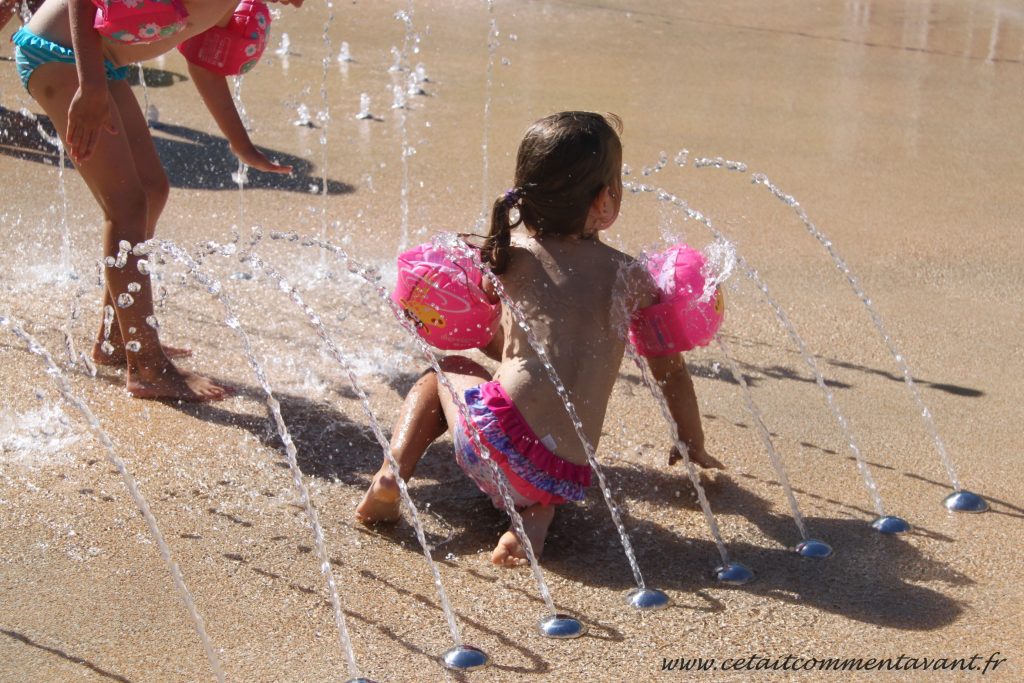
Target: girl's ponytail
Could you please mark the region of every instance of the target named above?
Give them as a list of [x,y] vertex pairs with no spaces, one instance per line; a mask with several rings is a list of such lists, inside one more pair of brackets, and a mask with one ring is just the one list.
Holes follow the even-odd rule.
[[528,129],[518,150],[514,180],[515,186],[496,199],[493,205],[489,232],[481,248],[481,259],[498,275],[506,270],[511,253],[511,230],[523,223],[532,236],[553,235],[588,237],[586,226],[590,207],[604,187],[620,188],[622,147],[617,133],[621,130],[621,121],[614,115],[602,116],[596,113],[572,111],[554,114],[539,120]]
[[522,197],[522,190],[513,188],[495,200],[492,210],[490,230],[481,249],[481,259],[489,265],[494,273],[501,274],[507,266],[511,241],[511,229],[521,222],[519,216],[514,222],[511,217],[512,208],[516,208]]

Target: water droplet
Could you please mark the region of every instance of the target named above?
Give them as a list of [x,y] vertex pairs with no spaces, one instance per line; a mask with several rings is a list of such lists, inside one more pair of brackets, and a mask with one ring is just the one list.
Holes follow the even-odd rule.
[[140,283],[134,282],[128,284],[127,291],[131,293],[138,293],[141,289]]
[[293,122],[293,125],[305,127],[313,127],[313,122],[312,122],[309,109],[305,103],[299,105],[296,111],[297,117]]
[[159,329],[159,322],[155,316],[150,315],[145,318],[146,323],[153,329]]
[[279,47],[276,49],[275,53],[279,56],[285,56],[289,54],[290,40],[288,33],[282,33]]
[[131,306],[134,302],[134,298],[130,294],[126,293],[121,293],[117,298],[116,302],[118,307],[123,309]]
[[141,350],[142,346],[139,341],[134,340],[126,343],[125,346],[126,350],[137,353]]
[[350,48],[349,43],[342,41],[340,49],[339,54],[337,58],[338,62],[344,63],[353,61],[350,52]]
[[106,355],[110,355],[114,353],[115,349],[113,345],[108,341],[104,341],[101,345],[101,351]]

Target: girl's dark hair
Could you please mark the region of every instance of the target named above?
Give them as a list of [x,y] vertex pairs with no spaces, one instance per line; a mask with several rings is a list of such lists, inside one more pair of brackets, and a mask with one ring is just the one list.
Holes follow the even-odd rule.
[[[514,187],[495,200],[492,211],[490,230],[481,248],[481,258],[497,273],[503,272],[508,261],[512,229],[522,223],[535,234],[583,235],[590,205],[605,186],[614,186],[621,172],[620,118],[612,114],[605,116],[596,113],[573,111],[554,114],[537,121],[527,130],[518,150]],[[512,218],[513,209],[518,210],[518,217]]]

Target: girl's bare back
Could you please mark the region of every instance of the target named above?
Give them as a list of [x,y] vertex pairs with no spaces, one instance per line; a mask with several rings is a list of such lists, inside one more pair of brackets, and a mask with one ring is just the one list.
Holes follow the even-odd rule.
[[[623,285],[634,259],[592,238],[549,236],[532,237],[521,228],[514,233],[508,269],[500,276],[504,287],[529,320],[532,334],[543,346],[582,423],[586,438],[596,449],[609,397],[623,357],[626,320],[624,314],[631,302],[621,300],[625,292],[633,289]],[[564,404],[541,361],[509,311],[505,311],[502,323],[505,339],[501,364],[495,375],[539,437],[551,436],[557,455],[578,465],[586,462],[585,452]]]

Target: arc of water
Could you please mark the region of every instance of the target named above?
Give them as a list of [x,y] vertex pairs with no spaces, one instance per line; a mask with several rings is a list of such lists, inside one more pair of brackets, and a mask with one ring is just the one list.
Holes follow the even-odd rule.
[[[760,290],[803,359],[813,373],[816,383],[824,395],[827,404],[845,436],[848,447],[855,460],[858,469],[863,479],[875,510],[880,518],[885,516],[884,508],[878,487],[862,454],[846,418],[838,406],[833,393],[828,387],[814,357],[810,352],[783,309],[772,297],[765,282],[737,251],[736,260],[747,276]],[[636,191],[657,192],[659,200],[669,202],[680,209],[690,218],[702,224],[720,241],[731,244],[724,234],[714,226],[705,215],[691,208],[686,201],[662,189],[648,186],[638,186],[629,182],[630,189]]]
[[[245,222],[245,199],[244,188],[248,180],[248,166],[239,158],[237,172],[231,175],[238,187],[238,224],[232,230],[235,240],[239,240],[241,227]],[[251,124],[241,97],[241,92],[244,76],[240,75],[234,78],[233,99],[243,125],[246,130],[251,130]]]
[[433,577],[440,602],[455,644],[459,647],[463,644],[459,628],[443,585],[440,573],[431,555],[431,548],[426,538],[417,508],[412,500],[406,483],[399,473],[399,466],[391,452],[390,442],[384,434],[370,406],[368,398],[359,381],[351,364],[345,357],[324,325],[321,318],[313,308],[306,303],[299,292],[272,266],[255,254],[250,254],[246,259],[249,264],[263,271],[273,280],[278,283],[278,288],[287,295],[304,313],[331,355],[344,371],[352,388],[359,400],[373,432],[398,483],[402,502],[410,516],[419,542]]
[[469,257],[492,284],[502,303],[512,314],[516,323],[524,332],[528,342],[544,366],[549,378],[562,401],[583,447],[589,464],[598,478],[602,494],[618,532],[638,589],[645,589],[646,587],[633,547],[621,518],[618,506],[614,500],[604,472],[596,458],[596,452],[583,430],[583,426],[569,394],[554,368],[544,346],[533,332],[523,312],[516,302],[510,297],[497,276],[484,264],[480,261],[479,255],[459,239],[442,244],[451,257]]
[[641,169],[641,175],[648,176],[658,173],[668,164],[668,156],[667,152],[660,152],[658,161],[653,166],[646,166]]
[[327,211],[328,207],[328,138],[330,118],[330,106],[328,97],[327,78],[332,59],[332,42],[330,34],[332,24],[334,19],[333,0],[326,0],[327,18],[325,23],[322,38],[325,53],[322,62],[322,76],[320,89],[321,103],[321,110],[317,115],[317,119],[321,126],[319,140],[321,147],[321,165],[322,169],[321,184],[321,234],[326,239],[328,235]]
[[142,88],[143,96],[142,110],[148,124],[155,123],[151,115],[151,111],[156,111],[154,106],[151,110],[152,105],[150,104],[148,85],[146,80],[145,69],[142,62],[135,63],[136,68],[137,66],[139,82]]
[[[97,371],[94,361],[84,352],[76,351],[74,340],[74,328],[81,315],[81,300],[88,288],[85,280],[78,286],[73,295],[68,310],[68,315],[63,324],[62,333],[64,340],[67,367],[74,368],[81,361],[87,374],[92,377],[96,377]],[[97,277],[94,285],[103,291],[104,285],[103,267],[101,262],[96,262]]]
[[62,334],[64,338],[66,361],[66,365],[73,368],[77,364],[78,358],[74,342],[72,330],[74,324],[78,319],[80,315],[79,301],[85,290],[85,286],[79,286],[73,298],[68,310],[68,315],[63,325]]
[[900,371],[905,383],[915,402],[938,452],[942,464],[953,488],[957,493],[963,490],[950,456],[935,424],[931,411],[924,402],[919,389],[912,376],[911,370],[903,355],[897,348],[872,301],[846,263],[838,253],[833,243],[812,222],[797,200],[784,192],[770,181],[768,177],[760,172],[752,175],[752,182],[756,185],[762,185],[774,196],[792,208],[809,233],[824,247],[857,296],[865,307],[872,321]]
[[162,559],[171,575],[173,583],[201,641],[214,676],[219,683],[224,683],[225,678],[216,649],[206,631],[204,620],[198,610],[176,562],[147,501],[126,464],[117,454],[114,445],[94,414],[81,398],[76,395],[48,350],[37,341],[22,325],[6,314],[0,313],[0,325],[8,327],[15,336],[25,342],[31,352],[43,359],[47,373],[54,381],[65,400],[76,408],[86,420],[89,426],[106,451],[107,458],[119,473],[131,497],[140,511],[159,550]]
[[482,175],[481,190],[482,194],[481,225],[489,214],[490,197],[489,182],[489,149],[490,115],[493,93],[493,76],[496,51],[499,45],[497,23],[494,17],[494,11],[493,0],[486,0],[489,27],[487,39],[488,58],[484,94],[483,128],[481,149],[482,153]]
[[627,344],[627,353],[638,369],[641,375],[642,382],[647,386],[658,405],[664,419],[670,426],[670,435],[674,445],[682,457],[686,472],[697,494],[699,503],[719,554],[724,565],[730,564],[731,560],[721,535],[717,520],[712,510],[704,489],[700,481],[700,477],[688,454],[688,449],[679,436],[677,424],[672,416],[665,398],[663,394],[655,388],[656,383],[649,375],[646,365],[631,344]]
[[[370,272],[369,268],[361,267],[345,251],[337,246],[316,238],[302,237],[302,244],[319,247],[334,255],[345,264],[349,272],[363,279],[388,307],[400,325],[407,333],[430,364],[442,386],[449,392],[465,423],[470,426],[469,435],[475,449],[489,465],[511,521],[521,541],[542,600],[552,616],[556,616],[556,609],[548,587],[529,538],[525,531],[521,515],[516,509],[509,485],[503,473],[488,455],[489,451],[483,445],[480,434],[467,414],[464,401],[441,368],[436,355],[420,337],[402,310],[391,298],[389,293]],[[275,239],[301,239],[294,233],[287,235],[278,233],[270,236]]]
[[[393,86],[396,99],[395,107],[398,111],[400,134],[402,178],[400,192],[400,228],[399,251],[404,250],[408,244],[409,232],[409,190],[410,186],[409,169],[409,157],[415,153],[408,141],[408,132],[407,117],[408,107],[404,104],[406,91],[399,83]],[[398,55],[397,68],[392,82],[401,80],[401,74],[408,72],[408,53],[413,33],[413,4],[411,0],[408,3],[408,9],[397,13],[396,18],[404,23],[405,29],[405,35],[402,48]]]
[[339,638],[339,644],[346,659],[351,677],[358,678],[359,674],[327,548],[325,536],[317,512],[297,461],[297,450],[281,413],[280,404],[274,396],[264,369],[256,359],[249,336],[234,313],[232,307],[222,289],[221,283],[200,269],[193,258],[181,248],[168,240],[151,240],[143,245],[154,245],[178,262],[185,265],[193,279],[204,287],[221,305],[226,315],[225,323],[237,334],[242,343],[244,354],[257,380],[265,394],[267,403],[284,446],[290,472],[314,535],[314,544],[322,573],[326,581]]
[[[903,354],[898,350],[874,305],[845,261],[838,253],[831,240],[826,237],[809,218],[797,200],[772,183],[764,173],[752,173],[752,184],[763,186],[775,197],[792,208],[807,230],[828,252],[834,263],[847,280],[856,295],[864,305],[875,327],[896,363],[929,432],[955,494],[963,492],[971,496],[973,505],[987,508],[987,505],[974,494],[970,494],[962,488],[944,441],[939,433],[930,410],[924,402]],[[729,162],[725,165],[710,164],[716,168],[724,168],[728,170],[746,172],[747,166],[741,162]],[[976,508],[970,511],[977,511],[981,508]]]
[[722,168],[743,173],[747,170],[747,166],[744,162],[728,160],[720,157],[709,158],[701,157],[695,158],[693,164],[696,169],[709,167],[718,168]]
[[749,413],[756,426],[756,430],[763,444],[788,501],[793,519],[803,540],[808,540],[808,532],[790,483],[786,470],[769,432],[763,421],[763,416],[753,399],[751,391],[735,359],[729,350],[728,345],[720,335],[716,335],[715,340],[722,355],[726,360],[733,375],[739,383]]
[[73,280],[77,279],[72,259],[72,241],[71,228],[68,218],[68,201],[65,180],[65,169],[66,151],[62,140],[56,135],[59,152],[58,169],[58,191],[62,200],[60,222],[62,235],[61,246],[61,256],[62,272],[59,277],[60,280]]

